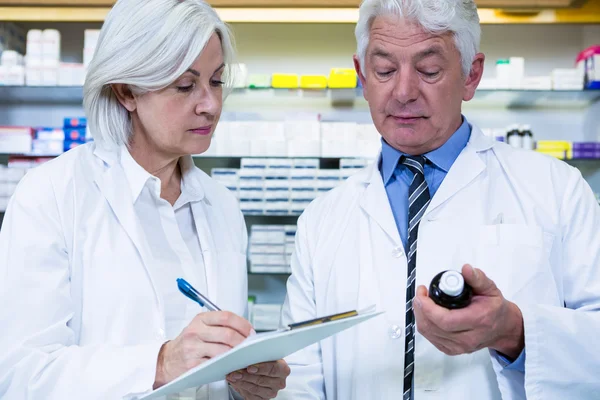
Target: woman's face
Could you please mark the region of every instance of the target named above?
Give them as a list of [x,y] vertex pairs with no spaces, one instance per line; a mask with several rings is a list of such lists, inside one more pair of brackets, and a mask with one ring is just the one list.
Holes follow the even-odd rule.
[[223,102],[223,87],[222,77],[225,66],[220,38],[214,33],[204,50],[191,67],[170,86],[162,90],[134,97],[135,110],[131,111],[133,126],[132,146],[160,154],[165,157],[179,157],[185,155],[203,153],[209,148],[213,134],[221,114]]

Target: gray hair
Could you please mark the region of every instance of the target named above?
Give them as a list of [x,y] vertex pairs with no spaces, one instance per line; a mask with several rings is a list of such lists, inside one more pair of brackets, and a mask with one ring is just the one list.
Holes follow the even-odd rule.
[[481,36],[481,29],[477,9],[474,0],[363,0],[359,13],[359,19],[355,31],[357,43],[357,54],[361,65],[364,69],[366,53],[369,44],[371,27],[374,20],[377,16],[393,15],[407,20],[416,22],[426,30],[434,34],[448,32],[453,33],[456,46],[461,56],[463,74],[467,76],[471,70],[471,66],[475,56],[479,51]]
[[115,84],[127,84],[135,94],[140,94],[160,90],[170,85],[188,70],[201,53],[214,32],[220,37],[226,66],[224,76],[226,96],[232,86],[232,64],[235,52],[230,30],[213,9],[204,0],[118,0],[108,15],[102,28],[94,56],[89,66],[84,89],[84,107],[92,135],[100,147],[111,149],[128,143],[132,130],[130,114],[119,102],[110,85]]

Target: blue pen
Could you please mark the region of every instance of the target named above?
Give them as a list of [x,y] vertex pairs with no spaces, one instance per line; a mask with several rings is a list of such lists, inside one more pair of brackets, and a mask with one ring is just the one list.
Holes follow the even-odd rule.
[[210,311],[220,311],[222,310],[218,307],[207,298],[199,292],[190,284],[182,278],[178,278],[177,282],[179,290],[187,297],[192,300],[198,303],[200,306],[205,307]]

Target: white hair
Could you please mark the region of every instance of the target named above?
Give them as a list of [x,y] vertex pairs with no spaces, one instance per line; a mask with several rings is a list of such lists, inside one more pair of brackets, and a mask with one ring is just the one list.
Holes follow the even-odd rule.
[[234,53],[233,39],[228,27],[204,0],[118,0],[108,15],[102,28],[94,56],[89,66],[84,89],[84,106],[92,136],[99,146],[110,149],[129,143],[132,127],[129,112],[119,102],[110,85],[115,84],[127,84],[134,93],[139,94],[160,90],[170,85],[189,69],[199,56],[214,33],[220,37],[226,68],[224,75],[226,96],[232,86],[232,72]]
[[409,21],[416,22],[427,31],[436,34],[451,32],[454,36],[456,46],[461,56],[462,70],[465,76],[469,75],[475,55],[479,52],[481,36],[481,29],[477,9],[474,0],[364,0],[360,6],[359,19],[355,31],[357,43],[357,54],[361,65],[364,69],[366,53],[369,44],[371,27],[375,17],[390,15]]

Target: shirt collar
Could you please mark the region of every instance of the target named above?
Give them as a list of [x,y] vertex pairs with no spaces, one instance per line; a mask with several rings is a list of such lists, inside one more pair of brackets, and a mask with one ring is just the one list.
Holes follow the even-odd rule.
[[136,202],[148,180],[154,180],[154,191],[158,190],[158,194],[160,197],[160,180],[149,173],[134,160],[127,147],[124,144],[121,148],[121,153],[120,157],[122,166],[130,187],[132,198],[132,203]]
[[[468,142],[471,134],[471,126],[463,116],[463,122],[457,131],[440,147],[424,155],[428,160],[447,173]],[[406,154],[392,147],[382,138],[382,153],[380,170],[382,174],[384,185],[387,185],[394,174],[401,157]]]
[[175,206],[181,206],[186,204],[189,202],[194,202],[203,200],[205,196],[204,190],[200,176],[201,172],[195,166],[192,156],[185,156],[180,158],[179,164],[181,169],[182,174],[181,195]]
[[[134,160],[126,146],[121,146],[121,163],[130,187],[133,204],[137,201],[144,187],[150,179],[153,181],[153,189],[156,196],[160,198],[161,184],[160,179],[152,175],[148,172]],[[185,156],[180,158],[179,164],[182,172],[181,197],[176,201],[175,209],[190,202],[204,200],[205,194],[199,172],[195,166],[192,156]]]

